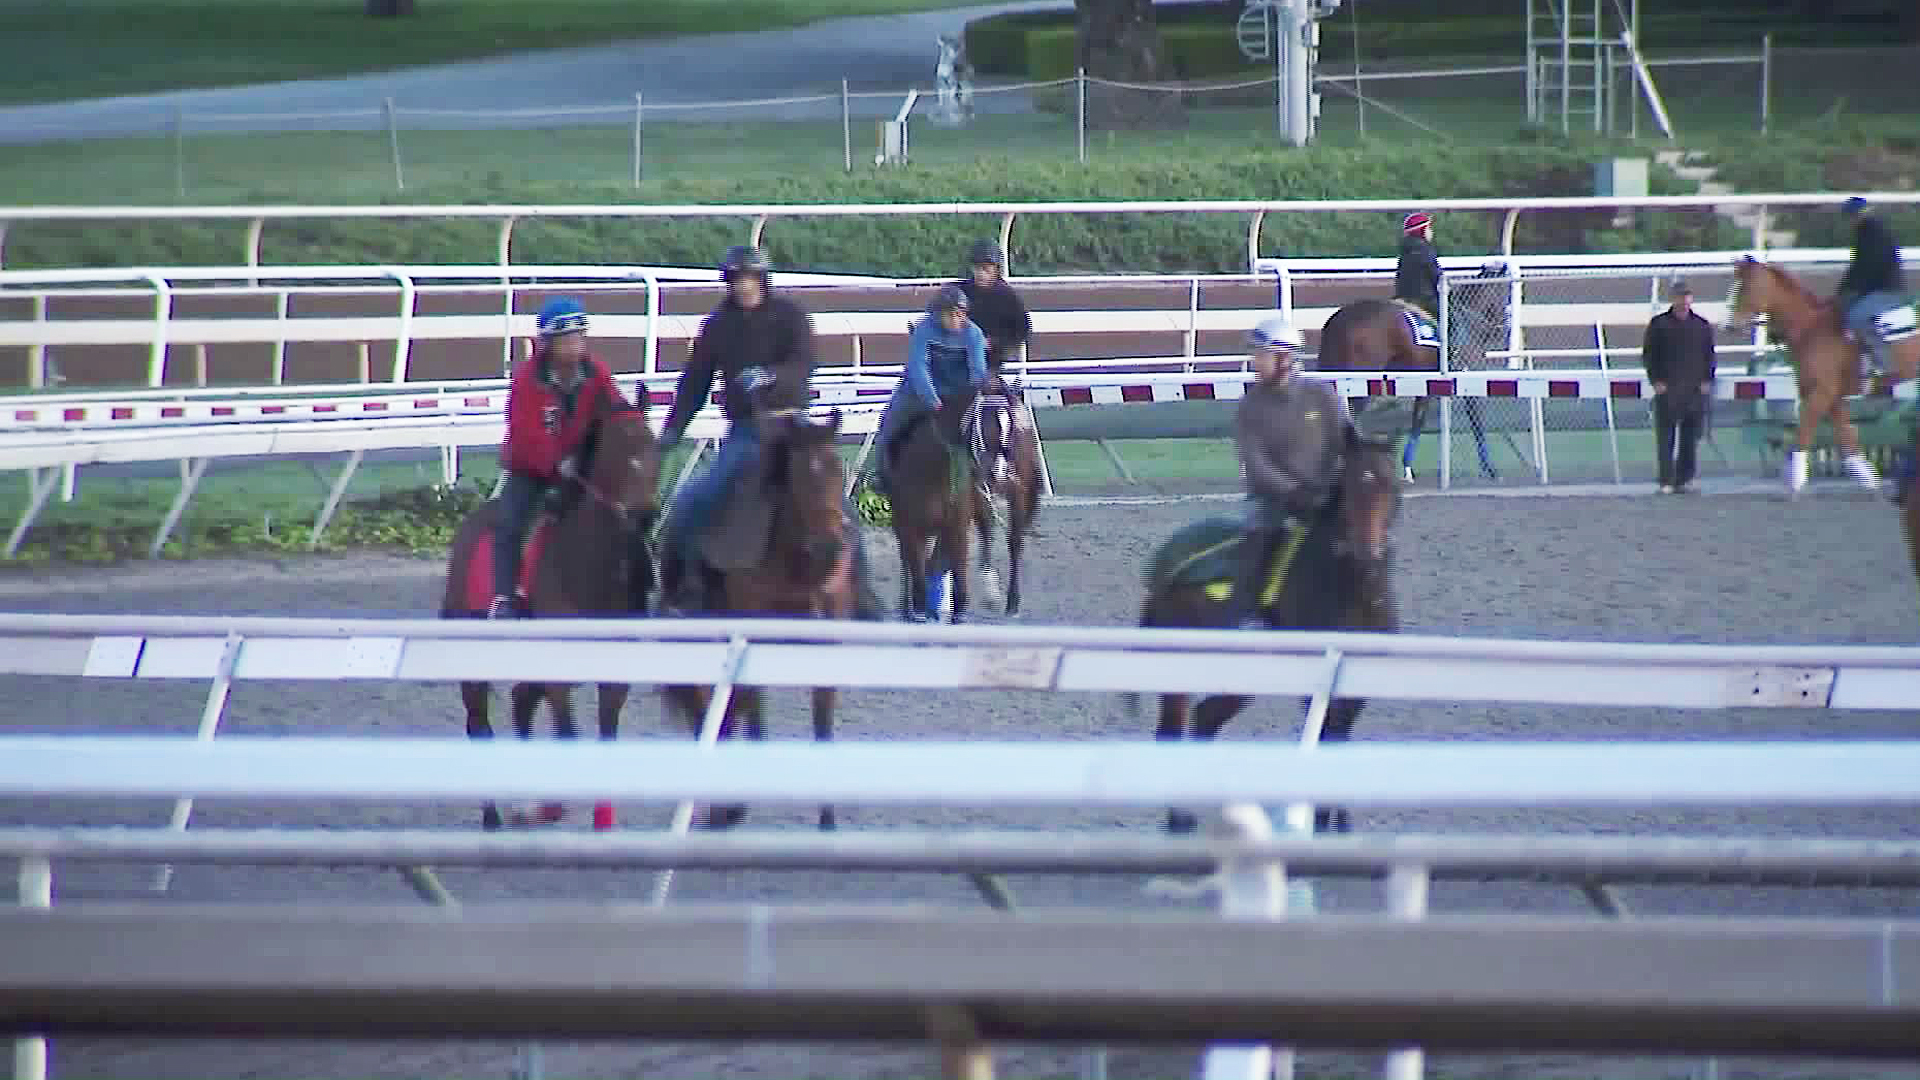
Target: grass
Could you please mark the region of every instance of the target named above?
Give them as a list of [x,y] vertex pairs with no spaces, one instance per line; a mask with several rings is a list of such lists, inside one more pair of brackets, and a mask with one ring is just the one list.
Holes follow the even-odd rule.
[[789,28],[833,18],[900,13],[963,5],[968,0],[539,0],[419,0],[416,13],[406,18],[368,18],[363,0],[12,0],[0,5],[0,103],[22,103],[344,75],[476,58],[528,50],[727,30]]

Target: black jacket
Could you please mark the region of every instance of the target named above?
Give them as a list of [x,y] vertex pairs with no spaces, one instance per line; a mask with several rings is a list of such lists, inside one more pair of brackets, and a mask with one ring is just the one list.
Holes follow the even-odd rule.
[[716,372],[724,378],[724,411],[729,423],[739,423],[752,417],[746,395],[738,391],[735,376],[748,367],[763,366],[773,373],[777,382],[757,395],[765,408],[805,407],[809,404],[811,374],[815,365],[814,328],[809,313],[789,298],[770,291],[762,303],[753,309],[741,308],[730,295],[709,313],[692,345],[662,434],[667,441],[677,441],[697,411],[708,402]]
[[1651,318],[1643,339],[1643,361],[1648,380],[1653,383],[1666,385],[1668,401],[1677,404],[1691,404],[1698,399],[1704,383],[1714,378],[1717,366],[1715,333],[1710,323],[1696,312],[1691,312],[1682,320],[1670,308]]
[[1867,215],[1855,225],[1852,260],[1837,289],[1838,295],[1855,298],[1876,291],[1905,292],[1898,248],[1887,226],[1877,218]]
[[1411,234],[1402,235],[1395,279],[1394,294],[1396,298],[1412,301],[1425,307],[1434,317],[1438,317],[1438,294],[1442,272],[1434,246],[1423,237]]
[[1030,343],[1032,323],[1029,311],[1017,292],[1003,279],[983,288],[970,277],[958,282],[960,289],[967,295],[970,306],[969,318],[981,329],[987,340],[987,361],[989,368],[998,368],[1014,347]]

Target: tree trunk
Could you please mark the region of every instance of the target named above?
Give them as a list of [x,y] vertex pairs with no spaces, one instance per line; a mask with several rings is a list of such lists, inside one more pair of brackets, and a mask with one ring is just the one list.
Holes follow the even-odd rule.
[[365,8],[367,16],[377,18],[405,17],[413,15],[415,11],[415,0],[365,0]]
[[[1169,66],[1150,0],[1075,0],[1080,65],[1090,78],[1137,84],[1168,81]],[[1090,83],[1087,87],[1087,123],[1090,128],[1130,128],[1183,125],[1186,120],[1182,96],[1173,92],[1130,89]]]

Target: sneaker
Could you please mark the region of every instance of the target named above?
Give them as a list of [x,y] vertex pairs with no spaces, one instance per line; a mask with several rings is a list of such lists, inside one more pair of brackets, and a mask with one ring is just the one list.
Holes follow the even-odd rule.
[[1664,495],[1673,494],[1675,490],[1673,486],[1666,484],[1660,484],[1657,488],[1657,494]]

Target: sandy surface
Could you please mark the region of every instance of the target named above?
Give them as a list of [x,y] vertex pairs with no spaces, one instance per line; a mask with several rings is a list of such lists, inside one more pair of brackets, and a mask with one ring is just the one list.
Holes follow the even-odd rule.
[[[1693,642],[1906,643],[1914,639],[1915,588],[1890,508],[1859,495],[1827,494],[1790,503],[1769,495],[1719,495],[1695,499],[1435,497],[1408,500],[1399,539],[1400,587],[1407,630],[1448,634]],[[420,616],[434,610],[441,568],[435,561],[362,555],[48,572],[0,580],[0,607],[18,611]],[[503,1077],[513,1068],[517,1048],[507,1044],[292,1044],[73,1039],[53,1043],[53,1074],[61,1079]],[[1370,707],[1356,737],[1491,739],[1905,738],[1916,733],[1913,713],[1572,709],[1392,704]],[[1028,623],[1129,624],[1139,601],[1138,568],[1158,539],[1193,517],[1229,509],[1216,501],[1115,506],[1060,504],[1044,508],[1029,554]],[[984,692],[961,696],[851,691],[843,696],[841,734],[859,738],[1146,738],[1146,727],[1123,719],[1110,696]],[[938,1065],[922,1047],[561,1044],[547,1050],[550,1077],[874,1078],[934,1075]],[[1356,813],[1356,828],[1857,836],[1920,836],[1920,822],[1911,813],[1756,809],[1738,813]],[[327,686],[246,683],[233,691],[226,732],[459,735],[457,691],[446,685]],[[206,687],[0,678],[0,732],[190,732]],[[675,898],[976,901],[964,880],[939,875],[680,873]],[[1630,906],[1645,913],[1920,916],[1920,902],[1890,891],[1662,887],[1625,890]],[[177,901],[409,899],[398,876],[370,871],[185,867],[171,893]],[[474,827],[474,808],[412,805],[349,807],[201,803],[195,822],[225,826]],[[647,895],[653,876],[641,872],[443,873],[455,895],[472,902],[524,897],[631,898]],[[1024,816],[987,812],[870,810],[842,808],[843,829],[930,825],[1151,829],[1155,811]],[[1563,1057],[1429,1059],[1429,1072],[1497,1076],[1669,1077],[1698,1074],[1699,1062]],[[1534,885],[1437,884],[1435,909],[1579,913],[1583,903],[1574,891]],[[1017,877],[1011,883],[1022,904],[1149,905],[1136,878]],[[0,823],[161,823],[166,805],[145,803],[0,804]],[[56,901],[144,895],[150,869],[107,865],[59,871]],[[1919,1076],[1915,1069],[1829,1063],[1725,1061],[1721,1076]],[[1196,1066],[1193,1052],[1114,1050],[1113,1078],[1184,1077]],[[1002,1047],[1002,1076],[1072,1076],[1078,1065],[1073,1048]],[[1290,737],[1295,703],[1260,701],[1226,733],[1235,740]],[[1301,1076],[1375,1075],[1378,1057],[1325,1051],[1302,1055]],[[641,692],[627,708],[625,738],[668,738],[654,695]],[[804,694],[774,694],[772,737],[805,737]],[[1377,910],[1380,897],[1364,883],[1323,884],[1322,907]],[[884,596],[896,595],[892,544],[868,536]],[[664,826],[667,807],[624,807],[627,827]],[[757,814],[759,827],[809,828],[807,811]]]

